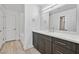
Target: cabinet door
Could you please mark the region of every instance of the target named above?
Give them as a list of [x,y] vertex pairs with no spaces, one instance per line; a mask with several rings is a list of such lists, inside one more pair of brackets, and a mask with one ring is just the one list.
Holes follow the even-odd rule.
[[54,40],[55,39],[51,38],[51,52],[53,55],[54,51]]
[[38,34],[34,32],[33,33],[33,44],[36,49],[38,49],[38,45],[37,42],[38,38]]
[[46,54],[50,54],[51,52],[51,41],[49,40],[45,40],[45,45],[46,43],[45,50]]
[[51,38],[47,36],[45,38],[45,50],[46,54],[50,54],[51,52]]
[[45,52],[45,40],[44,36],[40,34],[39,36],[38,43],[38,47],[40,52],[44,54]]
[[57,53],[60,54],[74,54],[76,52],[66,48],[64,48],[61,46],[55,45],[55,48],[54,53],[57,54]]
[[79,54],[79,44],[76,44],[76,54]]
[[54,38],[54,53],[56,53],[61,54],[59,53],[64,54],[74,54],[75,52],[75,44],[71,42],[63,40],[64,39]]

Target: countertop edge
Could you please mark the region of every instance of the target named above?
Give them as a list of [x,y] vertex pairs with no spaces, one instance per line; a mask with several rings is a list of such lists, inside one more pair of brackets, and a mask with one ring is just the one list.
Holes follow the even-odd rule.
[[[55,32],[57,33],[53,32],[46,31],[38,30],[32,30],[32,32],[34,32],[45,35],[52,37],[54,37],[65,40],[75,43],[79,44],[79,36],[77,35],[66,34],[64,33],[65,34],[59,33]],[[61,34],[62,34],[62,35],[61,36]]]

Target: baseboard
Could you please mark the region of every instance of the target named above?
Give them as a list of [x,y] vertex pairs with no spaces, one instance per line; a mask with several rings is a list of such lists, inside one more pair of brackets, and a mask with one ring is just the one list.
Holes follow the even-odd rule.
[[25,50],[32,48],[33,48],[33,45],[27,46],[24,45],[23,48]]
[[24,50],[34,47],[33,46],[31,42],[29,44],[28,41],[29,43],[28,39],[31,39],[32,42],[32,39],[30,38],[26,38],[24,33],[20,33],[19,37],[20,35],[20,40],[23,45]]

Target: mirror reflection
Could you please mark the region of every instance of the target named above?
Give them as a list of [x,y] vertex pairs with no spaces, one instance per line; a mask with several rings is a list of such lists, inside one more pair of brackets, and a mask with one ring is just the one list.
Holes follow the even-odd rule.
[[50,28],[50,30],[53,31],[53,30],[56,31],[63,31],[76,32],[76,31],[77,19],[76,21],[77,17],[77,14],[76,16],[77,10],[77,5],[75,4],[69,4],[71,5],[68,4],[66,5],[65,5],[56,9],[49,12]]

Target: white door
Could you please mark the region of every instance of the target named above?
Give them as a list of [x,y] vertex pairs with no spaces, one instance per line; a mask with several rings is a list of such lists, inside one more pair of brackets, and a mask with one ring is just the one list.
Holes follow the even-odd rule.
[[1,11],[0,12],[0,47],[1,47],[4,41],[4,32],[3,27],[4,29],[3,24],[3,15]]
[[9,14],[8,14],[5,16],[5,35],[6,41],[15,40],[16,40],[16,27],[15,18],[16,20],[15,15]]

